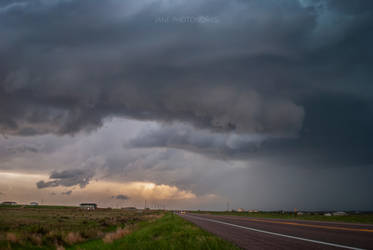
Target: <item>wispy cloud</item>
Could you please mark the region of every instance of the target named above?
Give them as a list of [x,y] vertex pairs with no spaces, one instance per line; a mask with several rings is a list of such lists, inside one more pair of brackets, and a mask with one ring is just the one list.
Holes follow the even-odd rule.
[[114,196],[111,197],[119,200],[129,200],[129,197],[125,195],[121,194]]
[[63,195],[67,195],[68,196],[72,194],[72,190],[70,190],[68,191],[60,193]]

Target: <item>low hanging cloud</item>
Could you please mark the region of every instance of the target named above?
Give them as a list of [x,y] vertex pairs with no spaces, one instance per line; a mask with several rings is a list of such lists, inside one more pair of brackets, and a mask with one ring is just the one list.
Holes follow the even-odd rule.
[[[304,97],[313,97],[315,91],[338,93],[349,92],[350,81],[355,83],[354,95],[367,95],[366,86],[373,78],[369,73],[370,60],[366,53],[373,39],[369,32],[359,32],[370,29],[372,18],[370,1],[358,1],[357,5],[343,0],[338,1],[326,0],[318,2],[285,0],[272,2],[260,1],[187,1],[167,2],[159,0],[151,1],[69,1],[59,0],[50,2],[38,0],[32,2],[0,0],[0,28],[4,34],[0,46],[0,122],[0,133],[26,136],[49,133],[62,134],[74,134],[82,130],[91,131],[101,126],[105,118],[116,116],[163,122],[185,122],[200,128],[223,132],[270,134],[276,136],[297,135],[303,127],[308,112],[304,107]],[[165,23],[156,22],[157,17],[176,16],[180,17],[209,16],[219,22]]]
[[70,191],[62,192],[61,195],[67,195],[68,196],[72,194],[72,190],[68,190]]
[[222,133],[212,132],[208,130],[202,130],[196,129],[191,126],[184,124],[175,124],[167,126],[165,125],[149,130],[147,130],[137,136],[124,145],[125,148],[151,148],[160,147],[181,149],[217,158],[243,158],[260,150],[262,144],[267,140],[273,139],[273,136],[254,134],[250,134],[242,135],[234,133]]
[[40,151],[40,148],[36,145],[29,144],[31,145],[26,144],[22,144],[20,145],[16,145],[13,147],[8,147],[8,152],[11,153],[36,153]]
[[113,196],[111,197],[119,200],[129,200],[130,199],[127,195],[119,194],[120,195]]
[[95,173],[93,170],[89,169],[77,169],[75,170],[65,170],[60,172],[56,171],[52,172],[52,173],[49,178],[54,180],[48,181],[44,181],[42,180],[36,183],[37,188],[41,189],[43,188],[56,187],[61,186],[68,187],[78,185],[81,187],[79,188],[84,188],[89,182],[93,177]]

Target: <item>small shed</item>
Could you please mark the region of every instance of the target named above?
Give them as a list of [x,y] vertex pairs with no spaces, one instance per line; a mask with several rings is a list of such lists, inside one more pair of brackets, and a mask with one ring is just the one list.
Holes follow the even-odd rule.
[[31,202],[30,205],[33,206],[38,206],[40,204],[37,202]]
[[237,212],[245,212],[245,209],[241,208],[239,208],[238,207]]
[[93,210],[97,209],[97,204],[95,203],[81,203],[80,206],[80,208],[88,210]]

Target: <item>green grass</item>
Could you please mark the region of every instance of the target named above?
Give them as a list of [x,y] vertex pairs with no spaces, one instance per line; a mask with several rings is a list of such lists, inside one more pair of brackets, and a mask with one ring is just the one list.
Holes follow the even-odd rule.
[[219,249],[225,250],[226,249],[239,250],[236,246],[205,231],[178,216],[168,212],[164,217],[152,222],[141,222],[138,226],[137,230],[126,236],[111,243],[105,243],[101,240],[95,240],[76,245],[70,248],[75,250],[82,249],[133,249],[140,250],[173,249],[177,250],[182,249],[204,249],[208,250]]
[[373,224],[373,213],[350,214],[343,216],[325,216],[319,213],[306,214],[302,215],[295,215],[294,213],[268,212],[227,212],[205,211],[189,211],[192,213],[215,214],[213,215],[228,215],[241,216],[261,218],[269,218],[290,219],[311,220],[320,221],[341,222],[358,223],[369,224]]

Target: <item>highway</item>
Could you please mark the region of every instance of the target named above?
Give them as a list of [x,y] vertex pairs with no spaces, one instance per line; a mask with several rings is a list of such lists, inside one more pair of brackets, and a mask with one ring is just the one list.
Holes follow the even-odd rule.
[[188,213],[180,216],[206,230],[225,239],[235,243],[238,246],[244,249],[373,249],[373,225],[313,221],[258,218],[234,216],[224,216]]

